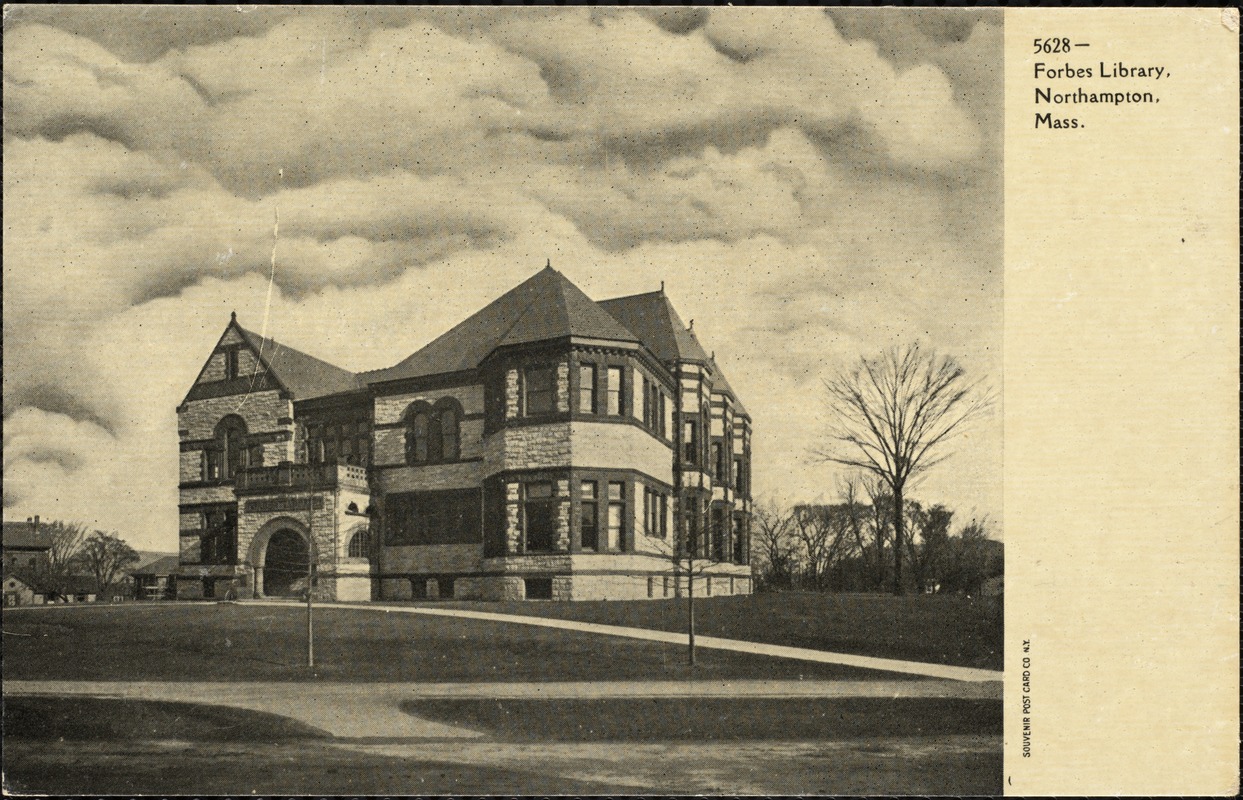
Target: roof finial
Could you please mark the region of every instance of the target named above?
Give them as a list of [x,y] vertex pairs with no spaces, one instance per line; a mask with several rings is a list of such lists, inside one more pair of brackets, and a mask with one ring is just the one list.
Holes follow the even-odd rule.
[[231,312],[231,320],[232,322],[236,322],[237,315],[235,310]]
[[550,258],[546,258],[546,269],[551,269],[551,263]]
[[665,281],[661,279],[660,286],[660,292],[663,294],[665,290]]
[[687,330],[689,331],[693,331],[694,321],[694,319],[691,319]]

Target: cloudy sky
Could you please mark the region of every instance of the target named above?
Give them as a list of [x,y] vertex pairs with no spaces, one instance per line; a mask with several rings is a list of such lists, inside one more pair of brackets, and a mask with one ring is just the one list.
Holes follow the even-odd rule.
[[[836,470],[808,457],[821,425],[822,377],[834,364],[895,342],[922,338],[999,387],[1001,370],[1001,24],[997,11],[844,9],[358,9],[331,7],[6,7],[4,38],[3,400],[5,518],[70,518],[117,531],[142,548],[176,549],[177,407],[234,309],[243,325],[352,370],[388,367],[543,266],[547,259],[594,298],[665,289],[722,366],[754,417],[756,494],[788,500],[832,499]],[[955,456],[914,491],[919,500],[951,504],[963,519],[988,514],[1001,535],[1001,426],[998,414],[957,443]]]

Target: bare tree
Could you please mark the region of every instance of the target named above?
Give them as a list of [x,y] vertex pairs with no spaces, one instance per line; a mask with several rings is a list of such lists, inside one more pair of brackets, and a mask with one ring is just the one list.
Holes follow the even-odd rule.
[[756,505],[752,515],[752,555],[757,564],[753,564],[767,585],[788,587],[793,576],[795,552],[792,530],[793,517],[791,513],[782,509],[774,500]]
[[853,552],[851,535],[850,510],[841,505],[818,505],[796,505],[793,513],[796,535],[803,548],[804,572],[812,587],[818,591],[824,591],[834,570],[844,558]]
[[[821,459],[870,472],[883,480],[892,496],[894,509],[903,509],[907,484],[951,455],[944,446],[972,420],[992,408],[993,394],[979,381],[968,380],[965,372],[952,357],[941,356],[917,343],[907,346],[893,347],[876,356],[860,358],[859,362],[841,369],[824,381],[829,419],[823,443],[815,452]],[[904,514],[894,514],[893,593],[903,593],[902,566],[904,543]]]
[[140,556],[134,549],[118,536],[100,531],[95,531],[86,539],[81,548],[79,556],[82,564],[95,577],[99,594],[102,598],[126,568],[139,562]]
[[[683,524],[676,524],[672,541],[659,538],[654,540],[662,555],[672,565],[675,584],[675,594],[687,598],[688,657],[690,666],[694,667],[696,663],[695,630],[695,586],[697,579],[702,583],[707,572],[712,568],[728,562],[729,557],[722,542],[720,552],[715,546],[719,533],[712,529],[710,502],[697,503],[701,511],[686,513]],[[683,596],[683,580],[685,580],[685,593]]]
[[908,501],[906,505],[907,525],[911,533],[907,540],[908,554],[916,591],[922,592],[927,591],[929,586],[939,583],[949,545],[949,533],[953,512],[940,503],[925,509],[918,501]]
[[87,533],[87,528],[81,524],[52,521],[39,524],[38,531],[49,545],[49,549],[35,561],[34,566],[21,570],[23,580],[40,591],[55,595],[67,594],[69,581]]

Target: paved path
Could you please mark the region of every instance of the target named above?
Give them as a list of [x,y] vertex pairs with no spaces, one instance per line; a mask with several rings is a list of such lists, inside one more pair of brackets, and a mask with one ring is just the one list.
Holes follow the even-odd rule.
[[[696,644],[700,647],[814,662],[834,664],[956,681],[983,682],[1002,681],[1004,672],[991,670],[872,657],[697,635]],[[455,609],[369,604],[318,603],[316,607],[451,617],[536,626],[677,644],[686,644],[686,634],[655,630],[558,619]],[[290,606],[291,601],[252,600],[243,602],[248,605]]]
[[426,699],[573,699],[686,697],[747,698],[844,698],[848,697],[1001,699],[1001,684],[952,681],[793,681],[787,680],[467,683],[169,682],[25,681],[3,681],[4,696],[82,696],[197,703],[248,709],[287,716],[341,738],[470,739],[482,736],[476,731],[420,718],[399,709],[402,701]]

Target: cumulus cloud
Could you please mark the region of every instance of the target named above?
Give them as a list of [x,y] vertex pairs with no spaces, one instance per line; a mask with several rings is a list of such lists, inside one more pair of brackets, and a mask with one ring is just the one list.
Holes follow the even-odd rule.
[[[5,28],[4,313],[5,501],[13,512],[72,518],[119,530],[145,547],[175,547],[175,409],[233,309],[247,326],[350,369],[392,365],[542,266],[546,257],[595,298],[652,290],[661,283],[718,358],[756,419],[757,488],[811,498],[832,482],[831,470],[799,461],[818,424],[806,410],[829,363],[915,336],[962,356],[974,372],[1000,374],[1000,24],[986,12],[785,9],[203,8],[28,7],[8,15]],[[961,507],[997,508],[998,431],[989,429],[966,449],[967,469],[928,490]]]

